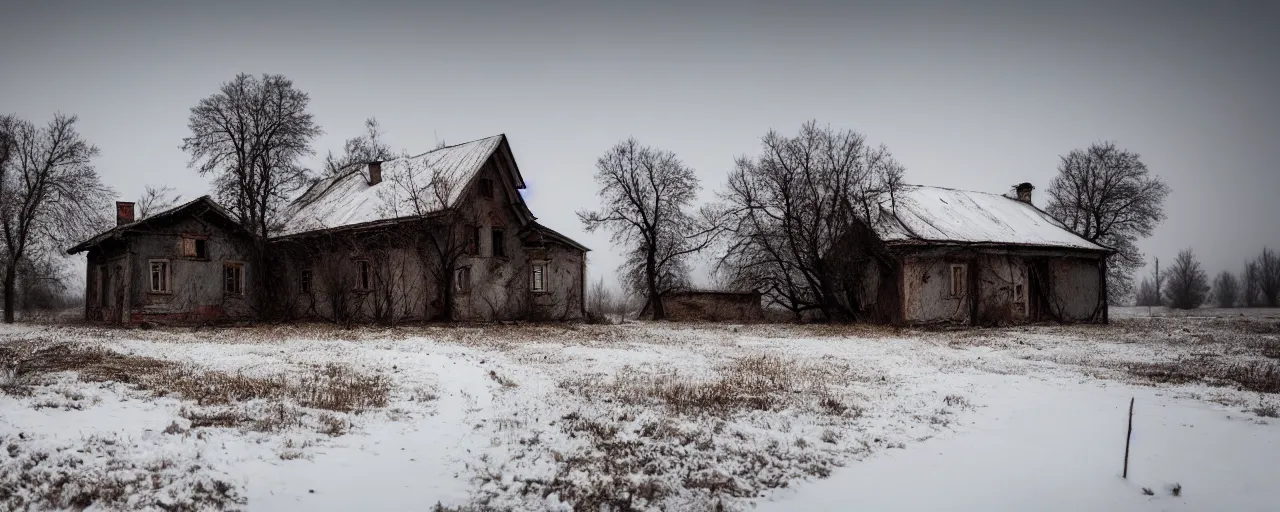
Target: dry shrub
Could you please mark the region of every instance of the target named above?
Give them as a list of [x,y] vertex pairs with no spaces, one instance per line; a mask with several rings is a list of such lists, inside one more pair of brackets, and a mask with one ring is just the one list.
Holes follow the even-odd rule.
[[[284,376],[260,377],[214,371],[202,371],[191,366],[153,358],[124,354],[100,347],[67,344],[43,345],[37,343],[24,345],[18,352],[11,345],[7,356],[15,358],[17,380],[29,382],[40,375],[59,372],[76,372],[81,380],[99,382],[112,381],[126,383],[162,396],[172,393],[203,406],[232,404],[260,400],[278,401],[291,400],[304,407],[341,412],[356,412],[386,406],[391,386],[390,380],[382,374],[364,375],[345,366],[330,364],[296,378]],[[218,419],[208,419],[214,423],[226,423]]]
[[715,377],[708,379],[683,376],[676,372],[645,373],[627,366],[611,379],[592,376],[561,382],[560,388],[584,395],[589,399],[596,394],[631,405],[662,404],[677,413],[702,413],[725,414],[741,410],[774,410],[808,401],[816,409],[833,415],[860,414],[862,409],[844,403],[831,395],[827,387],[834,374],[820,367],[802,365],[790,360],[765,355],[735,359],[720,369]]
[[1130,373],[1159,383],[1182,384],[1192,382],[1204,382],[1211,385],[1224,386],[1235,386],[1243,390],[1264,393],[1280,393],[1280,364],[1268,361],[1220,361],[1213,358],[1200,357],[1161,363],[1136,363],[1127,365]]

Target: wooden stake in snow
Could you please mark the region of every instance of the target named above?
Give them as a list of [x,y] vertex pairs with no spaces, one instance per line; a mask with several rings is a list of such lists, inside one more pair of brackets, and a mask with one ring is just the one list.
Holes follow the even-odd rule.
[[1128,429],[1126,439],[1126,446],[1124,460],[1123,478],[1127,479],[1127,470],[1128,464],[1130,443],[1132,432],[1133,409],[1134,405],[1134,399],[1132,396],[1129,410]]

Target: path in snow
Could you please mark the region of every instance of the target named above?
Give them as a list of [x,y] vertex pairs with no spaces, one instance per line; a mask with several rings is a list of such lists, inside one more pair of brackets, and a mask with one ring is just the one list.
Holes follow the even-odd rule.
[[[960,433],[917,444],[841,468],[826,480],[800,485],[759,506],[759,511],[930,510],[1037,510],[1042,511],[1195,510],[1272,511],[1280,504],[1280,469],[1280,422],[1260,426],[1258,417],[1210,403],[1170,397],[1160,389],[1076,379],[1041,379],[1025,376],[983,376],[985,392],[974,401],[985,406]],[[1136,397],[1133,438],[1128,481],[1121,478],[1129,397]],[[1177,482],[1183,485],[1182,497],[1173,497],[1167,488]],[[1150,487],[1157,495],[1144,497],[1141,488]]]
[[351,442],[348,446],[308,449],[314,460],[272,461],[260,460],[240,472],[248,479],[248,496],[252,509],[285,511],[426,510],[438,501],[447,504],[465,502],[472,487],[469,471],[460,471],[474,454],[479,455],[489,438],[473,433],[471,427],[487,414],[495,383],[470,355],[396,353],[399,366],[410,372],[430,372],[438,377],[437,399],[433,403],[433,414],[408,421],[374,421],[360,433],[339,438]]

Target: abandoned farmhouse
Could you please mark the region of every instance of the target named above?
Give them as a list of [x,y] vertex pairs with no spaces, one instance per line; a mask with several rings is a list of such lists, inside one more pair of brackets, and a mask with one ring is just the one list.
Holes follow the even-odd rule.
[[[207,196],[137,220],[131,203],[117,203],[117,226],[67,250],[72,254],[87,252],[86,319],[110,323],[171,322],[264,318],[323,319],[339,322],[392,322],[435,319],[475,321],[528,319],[571,320],[584,317],[586,247],[536,222],[519,192],[526,185],[504,134],[408,157],[354,165],[316,181],[286,208],[266,241],[252,235],[223,207]],[[1031,203],[1032,185],[1023,183],[1014,196],[922,186],[904,186],[883,209],[881,220],[832,264],[848,267],[856,282],[844,295],[862,320],[899,324],[951,323],[981,325],[1035,322],[1106,322],[1106,258],[1115,251],[1083,239]],[[758,321],[763,318],[762,291],[685,291],[662,298],[675,319]]]
[[[268,241],[259,241],[236,221],[232,214],[207,196],[140,219],[134,219],[132,203],[117,203],[117,226],[67,250],[72,254],[87,252],[86,319],[113,323],[137,323],[147,321],[198,321],[263,317],[266,311],[279,318],[320,318],[343,322],[400,321],[443,318],[456,320],[577,319],[583,315],[586,247],[538,223],[517,191],[526,185],[504,134],[404,158],[352,166],[317,181],[286,209]],[[265,251],[254,251],[254,243],[265,244]],[[254,262],[253,253],[267,255]]]
[[1107,322],[1106,258],[1115,251],[1081,238],[1031,202],[1033,187],[1025,182],[1017,186],[1014,196],[922,186],[905,186],[887,208],[881,222],[872,231],[882,254],[863,258],[865,277],[857,305],[870,319],[901,324],[956,323],[974,325],[1011,324],[1044,321],[1071,322]]

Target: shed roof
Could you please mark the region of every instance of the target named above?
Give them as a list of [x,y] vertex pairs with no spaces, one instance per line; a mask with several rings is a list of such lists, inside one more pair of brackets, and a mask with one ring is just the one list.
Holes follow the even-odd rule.
[[1064,224],[1033,205],[1004,195],[916,185],[908,185],[895,194],[893,206],[888,208],[889,214],[876,230],[880,238],[891,244],[920,243],[1010,245],[1112,252],[1108,248],[1084,239],[1066,228]]
[[[420,216],[453,207],[471,181],[495,153],[502,151],[510,157],[505,135],[499,135],[438,149],[414,156],[389,160],[381,163],[381,183],[370,184],[365,163],[353,165],[314,184],[283,212],[281,224],[274,236],[287,236],[310,232]],[[510,163],[512,182],[518,190],[526,187],[512,157]]]

